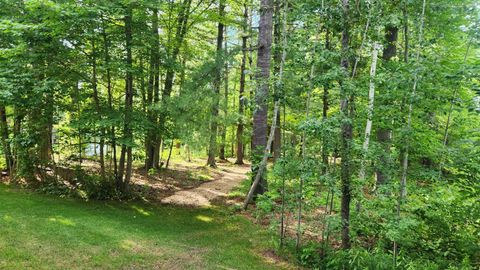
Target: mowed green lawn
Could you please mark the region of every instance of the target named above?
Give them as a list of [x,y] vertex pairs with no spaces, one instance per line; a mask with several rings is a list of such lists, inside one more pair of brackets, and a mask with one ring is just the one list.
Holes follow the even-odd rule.
[[0,184],[0,269],[281,269],[259,255],[267,249],[269,237],[262,229],[240,216],[233,214],[226,210],[204,209],[191,209],[144,205],[139,203],[85,202],[20,191]]

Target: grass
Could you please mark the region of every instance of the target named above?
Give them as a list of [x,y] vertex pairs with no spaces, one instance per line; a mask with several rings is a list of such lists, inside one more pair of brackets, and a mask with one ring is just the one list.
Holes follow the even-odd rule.
[[269,235],[240,215],[233,215],[225,209],[193,209],[146,205],[138,203],[89,202],[61,198],[22,191],[0,184],[0,269],[281,269],[281,267],[262,257],[262,252],[268,249]]

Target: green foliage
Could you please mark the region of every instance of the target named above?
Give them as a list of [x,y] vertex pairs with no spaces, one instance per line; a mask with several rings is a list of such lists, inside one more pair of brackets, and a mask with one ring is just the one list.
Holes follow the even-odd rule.
[[[348,10],[337,0],[284,1],[288,8],[275,7],[276,26],[272,55],[269,107],[277,97],[281,102],[282,155],[267,174],[268,193],[256,197],[256,218],[270,221],[270,229],[277,234],[282,214],[288,220],[287,251],[293,251],[297,214],[302,206],[300,233],[303,238],[296,257],[303,266],[326,269],[471,269],[479,266],[480,158],[479,5],[474,0],[427,0],[425,17],[421,15],[423,1],[351,1]],[[121,153],[131,152],[133,165],[146,167],[149,175],[157,173],[158,152],[161,144],[168,150],[170,145],[183,144],[196,153],[204,153],[211,134],[209,123],[216,121],[226,136],[227,148],[234,147],[237,123],[244,124],[243,142],[253,167],[253,178],[265,149],[249,149],[250,135],[256,128],[251,122],[251,115],[258,109],[255,102],[259,2],[226,0],[228,15],[219,17],[216,1],[150,1],[36,0],[32,1],[0,0],[0,107],[5,113],[0,124],[2,157],[11,149],[13,179],[50,194],[100,200],[126,198],[117,189],[115,176],[129,174],[119,171]],[[351,191],[353,198],[348,214],[352,249],[339,250],[342,229],[341,200]],[[216,52],[214,42],[219,21],[226,25],[228,51]],[[243,54],[247,55],[246,88],[241,100],[237,87]],[[220,95],[214,92],[214,78],[220,62],[227,63]],[[381,44],[375,79],[370,76],[372,45]],[[367,118],[373,122],[368,149],[364,144]],[[344,125],[352,125],[352,141],[341,140]],[[407,182],[407,198],[400,198],[400,182],[404,172]],[[55,168],[65,165],[72,177],[57,176]],[[375,86],[374,109],[370,111],[369,83]],[[212,116],[212,104],[219,100],[222,107],[218,116]],[[286,53],[281,82],[279,69],[283,48]],[[251,181],[246,181],[235,195],[247,193]],[[286,11],[286,30],[277,27]],[[132,8],[132,24],[129,30],[125,19]],[[340,99],[348,101],[348,110],[341,110]],[[99,174],[86,170],[86,166],[103,169]],[[243,37],[247,37],[247,52],[240,47]],[[212,177],[202,173],[194,177],[207,181]],[[395,33],[395,42],[389,45],[388,36]],[[126,62],[127,51],[132,53],[132,62]],[[398,245],[395,266],[393,243]],[[245,6],[251,18],[242,18]],[[348,69],[340,66],[341,60],[348,61]],[[245,105],[244,112],[237,111],[240,102]],[[132,30],[132,45],[126,34]],[[339,177],[348,180],[342,187]],[[86,159],[92,165],[79,165]],[[383,174],[385,183],[377,182]],[[405,156],[408,165],[403,173]],[[8,163],[0,160],[1,168]]]

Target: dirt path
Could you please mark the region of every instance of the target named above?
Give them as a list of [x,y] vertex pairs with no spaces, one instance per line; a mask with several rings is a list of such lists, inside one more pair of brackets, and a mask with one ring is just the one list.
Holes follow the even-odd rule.
[[161,200],[162,203],[188,206],[207,207],[211,205],[212,200],[216,199],[216,198],[225,196],[241,183],[246,178],[246,174],[250,168],[249,166],[225,166],[219,163],[219,170],[222,175],[214,180],[205,183],[195,188],[187,190],[181,190],[176,192],[172,195]]

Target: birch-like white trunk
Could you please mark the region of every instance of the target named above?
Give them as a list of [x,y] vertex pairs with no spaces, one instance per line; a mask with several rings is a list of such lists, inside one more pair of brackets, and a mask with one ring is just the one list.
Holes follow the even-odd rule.
[[365,130],[365,134],[363,146],[363,157],[361,162],[361,166],[359,176],[360,180],[364,181],[365,177],[365,161],[367,154],[369,146],[370,137],[373,123],[374,102],[375,94],[375,81],[377,61],[378,57],[378,52],[381,46],[377,43],[374,43],[373,47],[371,68],[370,71],[369,96],[368,107],[367,121]]

